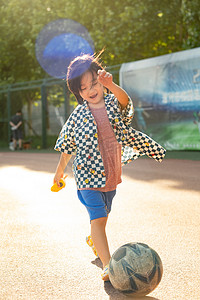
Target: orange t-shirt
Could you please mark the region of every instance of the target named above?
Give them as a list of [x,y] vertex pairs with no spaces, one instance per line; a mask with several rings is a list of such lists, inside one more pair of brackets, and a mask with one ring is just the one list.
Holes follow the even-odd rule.
[[105,107],[101,108],[90,108],[93,116],[97,124],[98,136],[99,149],[102,157],[105,170],[106,178],[106,183],[105,187],[97,188],[93,190],[98,190],[104,192],[112,191],[116,189],[117,185],[122,182],[121,176],[122,172],[121,165],[121,145],[117,141],[111,125],[108,118],[107,112]]

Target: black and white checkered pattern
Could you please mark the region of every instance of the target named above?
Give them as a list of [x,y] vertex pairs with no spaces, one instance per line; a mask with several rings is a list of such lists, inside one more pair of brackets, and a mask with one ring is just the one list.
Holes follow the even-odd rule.
[[[73,170],[78,189],[83,188],[96,188],[105,186],[106,180],[106,175],[101,155],[99,151],[98,142],[97,125],[90,111],[86,101],[85,101],[83,105],[78,105],[63,127],[61,131],[55,146],[55,150],[70,154],[76,155],[73,164]],[[165,149],[145,134],[134,129],[130,125],[133,114],[133,107],[132,102],[129,98],[128,106],[122,112],[117,99],[112,95],[110,94],[105,96],[105,104],[109,120],[115,134],[117,140],[122,146],[122,163],[123,165],[144,154],[161,162],[165,154]]]

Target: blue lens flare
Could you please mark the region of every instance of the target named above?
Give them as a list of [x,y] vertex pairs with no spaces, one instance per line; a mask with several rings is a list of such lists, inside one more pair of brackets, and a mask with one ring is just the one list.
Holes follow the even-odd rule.
[[77,22],[69,19],[59,19],[48,24],[42,29],[37,38],[35,48],[36,55],[37,59],[41,66],[50,76],[61,79],[66,78],[67,68],[71,61],[76,57],[80,55],[85,54],[94,55],[94,47],[93,42],[86,28]]

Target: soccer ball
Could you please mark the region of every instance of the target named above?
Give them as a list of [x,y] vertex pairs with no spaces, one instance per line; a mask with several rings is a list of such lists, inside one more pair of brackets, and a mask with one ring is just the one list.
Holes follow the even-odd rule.
[[110,281],[114,288],[126,294],[133,294],[136,296],[145,296],[156,288],[160,281],[163,273],[163,268],[161,260],[159,256],[156,251],[151,248],[147,245],[142,243],[129,243],[122,246],[115,251],[110,260],[109,265],[109,277]]

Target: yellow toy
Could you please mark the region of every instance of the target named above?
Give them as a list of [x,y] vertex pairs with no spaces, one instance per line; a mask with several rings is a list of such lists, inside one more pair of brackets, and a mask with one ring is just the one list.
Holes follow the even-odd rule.
[[63,188],[64,188],[66,184],[64,179],[68,176],[67,175],[65,176],[63,177],[65,178],[61,178],[59,182],[60,186],[56,185],[58,184],[56,183],[55,182],[51,188],[51,191],[54,192],[58,192],[59,191]]

